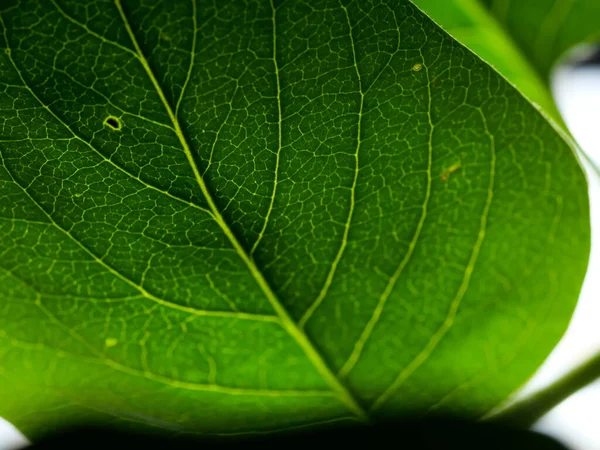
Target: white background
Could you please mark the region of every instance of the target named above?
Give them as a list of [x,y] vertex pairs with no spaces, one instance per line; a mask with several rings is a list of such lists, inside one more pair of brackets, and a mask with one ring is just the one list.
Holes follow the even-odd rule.
[[[589,179],[593,234],[592,251],[588,272],[577,307],[567,333],[540,369],[517,396],[522,397],[548,384],[600,350],[600,176],[587,169]],[[584,151],[600,166],[600,67],[578,68],[561,68],[555,73],[553,87],[557,103],[572,133]],[[553,436],[574,450],[600,450],[600,381],[576,393],[555,408],[535,425],[536,430]],[[26,445],[28,441],[11,425],[0,418],[0,450],[11,450]]]
[[[592,230],[592,250],[588,271],[577,307],[566,334],[525,389],[531,391],[544,386],[566,372],[576,364],[580,363],[600,351],[600,177],[587,167],[590,195]],[[590,66],[582,68],[559,68],[555,73],[553,84],[555,98],[562,114],[569,128],[583,150],[600,168],[600,66]],[[596,382],[579,391],[560,404],[538,422],[533,428],[555,437],[574,450],[600,450],[600,382]]]

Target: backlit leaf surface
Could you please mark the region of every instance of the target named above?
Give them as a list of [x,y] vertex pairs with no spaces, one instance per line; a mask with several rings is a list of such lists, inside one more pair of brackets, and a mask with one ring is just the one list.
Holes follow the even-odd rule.
[[589,241],[586,182],[570,147],[534,107],[489,66],[451,38],[407,0],[317,1],[103,1],[13,0],[0,3],[0,250],[0,414],[34,437],[58,426],[85,420],[142,424],[181,431],[231,433],[276,429],[327,421],[376,419],[406,412],[452,411],[476,418],[493,408],[531,375],[566,329],[585,271]]

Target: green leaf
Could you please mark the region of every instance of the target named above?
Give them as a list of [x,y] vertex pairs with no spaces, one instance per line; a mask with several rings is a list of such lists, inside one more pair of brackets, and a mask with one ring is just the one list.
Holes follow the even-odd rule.
[[529,100],[540,106],[556,120],[560,122],[561,120],[548,87],[531,62],[515,43],[508,31],[479,0],[450,0],[442,2],[435,0],[412,0],[415,4],[424,11],[451,35],[493,67],[510,82],[514,84]]
[[554,120],[567,130],[553,101],[549,83],[551,70],[560,58],[578,44],[600,40],[600,30],[596,18],[600,13],[600,4],[594,0],[570,0],[566,1],[544,0],[534,0],[523,2],[508,0],[450,0],[446,2],[438,2],[434,0],[412,0],[456,39],[491,65],[533,102],[539,106]]
[[533,0],[525,2],[521,2],[510,0],[481,0],[500,23],[507,28],[516,42],[533,65],[544,78],[548,78],[551,70],[558,59],[574,46],[583,42],[592,42],[600,39],[600,27],[597,19],[600,15],[600,3],[595,0],[566,0],[562,1],[544,0]]
[[494,408],[533,373],[564,332],[582,283],[589,249],[588,205],[585,179],[569,144],[528,101],[489,66],[449,36],[409,2],[400,0],[342,1],[70,1],[14,0],[1,3],[0,104],[0,308],[0,413],[32,438],[68,424],[88,420],[191,432],[241,433],[336,421],[375,420],[404,413],[452,412],[476,418]]

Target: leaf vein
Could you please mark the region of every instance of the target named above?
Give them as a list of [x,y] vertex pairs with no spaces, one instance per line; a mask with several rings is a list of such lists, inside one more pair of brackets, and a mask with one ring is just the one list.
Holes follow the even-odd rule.
[[192,46],[190,52],[190,61],[185,80],[175,107],[175,116],[178,117],[179,108],[182,101],[184,97],[191,75],[194,65],[197,41],[198,30],[197,23],[197,7],[196,0],[192,0],[192,17],[193,29]]
[[[112,166],[130,178],[138,182],[149,189],[156,191],[178,201],[212,216],[211,211],[203,207],[161,189],[145,181],[139,177],[131,173],[107,157],[89,142],[80,136],[60,117],[55,113],[53,109],[42,100],[25,80],[21,72],[10,54],[9,59],[24,87],[35,99],[40,105],[44,109],[60,123],[76,140],[80,141]],[[0,13],[0,23],[3,27],[4,31],[4,37],[8,49],[9,43],[6,33],[6,27]]]
[[340,370],[338,374],[342,378],[347,376],[357,363],[367,342],[370,337],[384,310],[386,303],[403,271],[409,263],[411,259],[423,228],[428,212],[428,207],[431,195],[432,179],[433,147],[433,136],[434,126],[431,115],[432,107],[432,100],[429,73],[429,70],[425,63],[425,60],[421,52],[421,56],[427,77],[428,95],[428,110],[427,114],[429,123],[427,177],[425,197],[420,218],[406,253],[404,257],[389,280],[370,318],[353,348],[352,352]]
[[87,33],[103,42],[116,47],[130,54],[137,59],[138,55],[133,51],[129,48],[125,47],[118,43],[108,39],[90,29],[87,25],[80,22],[65,12],[58,4],[55,0],[51,0],[51,2],[55,8],[65,19],[86,31]]
[[348,390],[333,373],[323,358],[303,331],[299,328],[275,294],[262,274],[223,218],[212,197],[195,161],[190,147],[185,137],[180,124],[165,96],[163,91],[145,57],[132,30],[120,0],[114,0],[124,25],[133,45],[140,57],[139,59],[145,71],[152,82],[154,87],[175,127],[176,132],[198,184],[206,199],[215,220],[255,279],[257,284],[279,317],[283,327],[302,349],[315,368],[345,405],[361,419],[367,420],[367,416],[364,410]]
[[360,97],[357,130],[357,142],[354,154],[354,175],[350,191],[350,205],[342,237],[342,241],[339,247],[324,284],[319,293],[308,309],[304,313],[299,322],[299,325],[302,329],[322,303],[325,298],[332,283],[339,264],[347,247],[350,227],[354,213],[356,200],[355,198],[360,164],[359,160],[359,156],[362,139],[362,127],[364,100],[365,96],[361,76],[357,62],[356,49],[353,34],[353,29],[346,6],[339,0],[341,8],[343,9],[347,22],[355,71],[359,85],[359,91]]
[[263,237],[269,222],[270,217],[272,212],[277,191],[280,160],[280,156],[282,149],[282,118],[281,95],[280,73],[277,60],[277,44],[276,9],[274,4],[274,0],[270,0],[270,4],[272,11],[272,40],[273,52],[272,56],[274,67],[276,86],[277,118],[277,141],[276,159],[275,163],[273,187],[269,205],[264,222],[258,237],[253,246],[250,253],[253,254],[258,247]]
[[9,174],[15,185],[19,186],[24,193],[51,222],[51,224],[64,234],[95,261],[115,276],[139,291],[143,297],[156,303],[169,308],[183,311],[196,316],[207,317],[235,318],[239,319],[270,322],[280,322],[277,316],[225,311],[216,311],[204,310],[180,305],[158,297],[154,295],[107,263],[84,244],[76,237],[55,221],[49,212],[45,210],[42,206],[16,179],[6,165],[1,147],[0,148],[0,161]]
[[143,370],[136,369],[118,362],[110,358],[104,353],[100,351],[81,335],[69,327],[60,320],[42,304],[39,298],[36,304],[41,311],[53,322],[67,334],[85,346],[97,359],[101,363],[113,369],[133,376],[140,377],[176,388],[193,391],[205,391],[230,395],[259,396],[277,397],[290,396],[296,397],[329,396],[333,395],[333,391],[323,390],[283,390],[240,388],[225,386],[213,383],[197,383],[178,380],[156,374],[147,369]]
[[488,215],[493,201],[493,193],[495,181],[496,159],[495,139],[493,135],[489,130],[486,118],[480,108],[479,110],[490,145],[491,152],[490,159],[490,173],[487,196],[480,220],[480,225],[478,235],[465,270],[462,281],[456,294],[451,303],[444,320],[441,325],[431,337],[425,346],[417,355],[401,372],[392,383],[373,403],[370,408],[370,411],[374,411],[380,408],[397,390],[431,355],[443,338],[453,326],[458,310],[466,292],[468,289],[471,277],[486,235]]

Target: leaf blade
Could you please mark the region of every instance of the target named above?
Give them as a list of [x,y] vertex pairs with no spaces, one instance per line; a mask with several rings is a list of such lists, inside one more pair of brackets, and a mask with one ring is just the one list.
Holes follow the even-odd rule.
[[[6,318],[1,326],[11,353],[8,376],[18,386],[4,415],[33,429],[44,427],[28,417],[19,397],[36,382],[18,360],[83,378],[73,384],[86,400],[75,406],[53,394],[32,403],[65,407],[55,421],[73,420],[86,407],[119,415],[215,432],[255,430],[346,417],[353,404],[370,405],[415,361],[450,315],[459,326],[437,334],[434,357],[422,361],[399,393],[389,397],[382,414],[413,406],[423,411],[446,401],[472,415],[488,409],[527,376],[564,329],[563,311],[570,311],[586,261],[567,252],[588,246],[584,179],[567,145],[535,111],[494,72],[449,38],[407,2],[332,3],[318,9],[303,3],[276,5],[281,38],[273,40],[273,4],[229,2],[220,11],[182,1],[162,6],[162,15],[142,4],[128,3],[129,32],[114,24],[119,10],[101,20],[82,17],[76,3],[61,3],[63,14],[32,0],[31,7],[1,11],[8,54],[27,67],[15,75],[2,64],[8,80],[19,76],[39,90],[40,107],[26,90],[7,84],[6,103],[16,91],[29,142],[2,143],[3,167],[14,178],[3,181],[19,196],[20,210],[3,201],[8,224],[13,218],[40,215],[26,198],[35,199],[53,220],[92,250],[86,256],[65,239],[39,230],[40,243],[30,242],[28,226],[2,228],[7,248],[28,264],[29,274],[18,265],[17,274],[40,291],[43,298],[7,275],[6,297],[30,299],[22,311],[9,301],[12,321],[32,317],[63,332],[23,335]],[[64,49],[46,65],[47,49],[30,45],[28,24],[36,17],[56,18],[64,27],[39,28],[48,44]],[[511,375],[500,381],[480,359],[486,352],[480,338],[497,339],[495,329],[509,342],[491,357],[510,367]],[[524,244],[516,256],[504,243],[507,218],[489,204],[489,186],[498,182],[498,202],[521,220],[509,241]],[[117,282],[99,261],[118,266],[126,279],[179,308],[145,304],[132,284]],[[246,400],[216,393],[191,394],[187,388],[207,382],[251,393]],[[528,317],[539,306],[553,318],[533,340],[525,343]],[[516,305],[510,296],[529,280],[523,314],[501,309],[494,301]],[[501,177],[493,178],[488,134],[499,140]],[[533,297],[538,292],[569,298],[557,313]],[[91,348],[117,362],[89,375]],[[113,104],[129,112],[118,132],[103,126],[105,115],[120,117]],[[326,292],[303,333],[297,324],[320,292]],[[343,369],[369,323],[374,323],[352,369]],[[494,293],[490,318],[476,301],[485,288]],[[152,378],[140,381],[110,371],[123,366]],[[334,400],[313,397],[328,387],[350,393]],[[435,389],[426,389],[437,370],[450,372]],[[257,400],[257,394],[286,389],[290,396]],[[184,48],[198,51],[180,70],[179,55]],[[555,203],[556,190],[566,191],[575,199],[562,205]],[[574,263],[563,273],[557,271],[559,252]],[[191,316],[189,311],[209,310],[232,318]],[[192,30],[178,24],[192,22],[185,8],[202,17]],[[390,296],[380,317],[372,322],[386,288]],[[573,224],[572,245],[551,241],[566,234]],[[518,350],[528,355],[528,363],[510,364]],[[119,385],[116,397],[99,374]],[[157,390],[156,383],[170,377],[178,382]],[[51,376],[38,388],[65,384]],[[535,137],[524,143],[525,125],[524,116]],[[487,271],[471,267],[478,253]],[[459,365],[448,360],[449,346],[459,360]],[[78,74],[81,83],[59,83]],[[494,237],[483,245],[482,228]],[[19,134],[14,129],[3,129],[8,139]],[[560,279],[549,291],[541,283]],[[272,319],[274,309],[282,320],[282,328]],[[536,252],[547,257],[545,262],[530,257]],[[343,370],[344,385],[332,373]],[[463,393],[470,389],[478,394],[471,399]],[[510,337],[514,325],[520,337]]]

